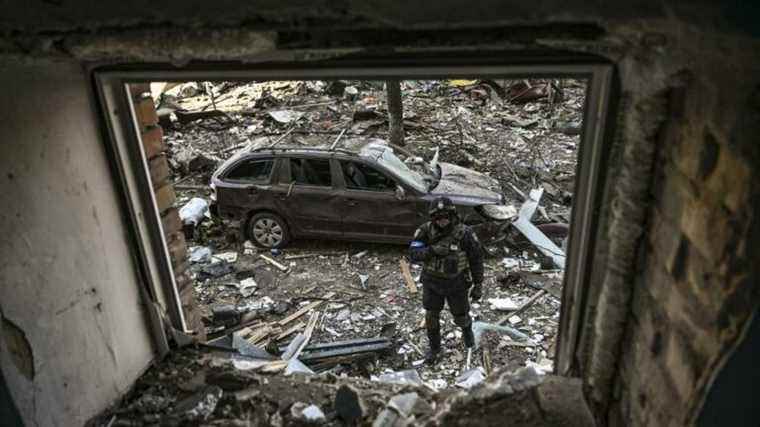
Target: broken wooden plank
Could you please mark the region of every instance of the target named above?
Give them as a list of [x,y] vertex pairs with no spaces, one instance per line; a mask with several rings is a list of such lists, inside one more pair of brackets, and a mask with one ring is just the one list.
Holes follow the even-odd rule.
[[256,344],[264,339],[273,333],[274,328],[270,325],[266,325],[265,327],[260,328],[256,330],[249,336],[244,338],[251,344]]
[[303,307],[294,313],[279,321],[278,325],[283,326],[292,321],[300,317],[309,311],[313,309],[321,304],[326,300],[331,298],[336,294],[333,292],[329,292],[328,294],[324,295],[323,299],[313,302]]
[[487,376],[491,374],[493,370],[492,359],[489,345],[483,342],[482,347],[482,361],[485,372]]
[[497,347],[497,351],[503,348],[504,347],[534,347],[538,346],[535,343],[531,342],[527,342],[507,341],[501,341]]
[[317,323],[320,318],[320,312],[314,312],[311,316],[308,323],[306,328],[303,334],[304,339],[298,347],[298,348],[295,352],[291,357],[297,359],[303,350],[308,344],[310,340]]
[[267,256],[262,254],[258,256],[281,271],[285,272],[288,271],[288,267],[278,262]]
[[287,365],[289,361],[281,360],[275,360],[277,361],[272,361],[265,364],[259,369],[260,372],[265,373],[277,373],[283,370]]
[[415,282],[411,274],[409,263],[403,257],[400,261],[400,265],[401,269],[408,291],[414,295],[417,291],[417,287]]
[[281,333],[276,337],[276,341],[278,341],[288,336],[305,327],[307,323],[303,322],[299,322],[299,323],[286,330]]
[[518,316],[523,313],[543,295],[548,291],[544,289],[539,290],[526,301],[522,303],[518,309],[508,314],[500,319],[497,323],[499,325],[503,325],[507,323],[509,318],[513,316]]

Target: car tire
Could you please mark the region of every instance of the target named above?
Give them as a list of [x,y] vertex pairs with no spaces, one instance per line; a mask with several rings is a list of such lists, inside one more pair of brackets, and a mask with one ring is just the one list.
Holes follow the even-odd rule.
[[262,248],[271,249],[282,248],[289,242],[290,238],[289,230],[284,220],[280,217],[274,214],[264,212],[253,215],[248,223],[247,230],[247,236],[251,241],[255,245]]

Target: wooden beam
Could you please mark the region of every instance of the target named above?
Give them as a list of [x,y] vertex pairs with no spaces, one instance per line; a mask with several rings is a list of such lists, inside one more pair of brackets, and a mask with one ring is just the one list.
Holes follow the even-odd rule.
[[309,311],[315,308],[321,304],[326,300],[331,298],[336,294],[333,292],[329,292],[328,294],[324,295],[323,299],[315,301],[305,306],[294,313],[279,321],[278,325],[283,326],[292,321],[300,317]]
[[411,294],[415,294],[417,291],[417,287],[415,282],[411,274],[409,263],[403,257],[400,261],[400,265],[403,276],[408,290]]
[[288,267],[264,255],[259,255],[260,258],[272,265],[281,271],[285,272],[288,271]]

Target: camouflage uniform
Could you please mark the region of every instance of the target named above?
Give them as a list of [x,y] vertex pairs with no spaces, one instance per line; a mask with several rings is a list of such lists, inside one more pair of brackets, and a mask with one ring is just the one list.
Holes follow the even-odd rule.
[[[410,250],[411,261],[424,263],[421,279],[423,286],[423,306],[426,311],[426,326],[430,347],[428,358],[434,360],[440,350],[440,313],[446,301],[454,318],[455,324],[462,328],[466,347],[472,347],[474,343],[469,312],[470,307],[468,294],[472,286],[472,296],[474,300],[479,299],[482,293],[483,271],[483,255],[482,248],[474,232],[467,226],[459,222],[459,218],[450,200],[443,198],[434,200],[431,210],[431,216],[439,215],[443,211],[450,216],[450,224],[441,230],[434,221],[425,223],[416,231],[414,240],[424,244],[423,248]],[[443,208],[436,207],[444,204]]]

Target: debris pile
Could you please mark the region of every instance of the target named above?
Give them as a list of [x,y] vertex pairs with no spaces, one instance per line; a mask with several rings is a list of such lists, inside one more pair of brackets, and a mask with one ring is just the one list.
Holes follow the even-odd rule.
[[[339,135],[367,138],[388,136],[387,108],[382,82],[336,81],[183,84],[154,95],[169,125],[165,127],[165,137],[189,245],[190,270],[212,347],[229,355],[235,369],[255,375],[265,372],[279,377],[296,372],[328,373],[338,377],[357,376],[438,390],[455,387],[473,387],[504,366],[513,369],[528,366],[537,371],[551,372],[559,317],[564,255],[586,83],[577,80],[547,81],[451,80],[447,81],[402,81],[406,149],[428,158],[437,153],[441,160],[476,169],[497,180],[512,210],[504,215],[515,218],[508,238],[487,248],[484,300],[471,306],[479,342],[470,369],[463,369],[468,359],[459,331],[446,311],[442,316],[444,353],[437,367],[422,363],[426,342],[419,267],[407,263],[405,247],[364,243],[297,241],[282,250],[260,250],[244,239],[240,225],[208,214],[209,177],[219,162],[247,144],[328,145]],[[331,418],[325,407],[304,400],[292,411],[277,414],[310,423],[310,416]],[[410,414],[386,403],[382,404],[389,417],[409,418]]]
[[185,348],[174,352],[165,360],[149,369],[121,401],[87,424],[96,426],[179,425],[323,425],[327,426],[368,425],[376,426],[439,425],[501,425],[506,418],[510,425],[559,425],[582,426],[593,425],[593,420],[582,395],[580,380],[539,375],[533,367],[495,371],[489,378],[464,390],[432,391],[429,386],[412,383],[371,381],[358,378],[342,378],[330,373],[320,374],[301,373],[288,376],[242,371],[232,366],[229,353],[205,346],[197,349]]

